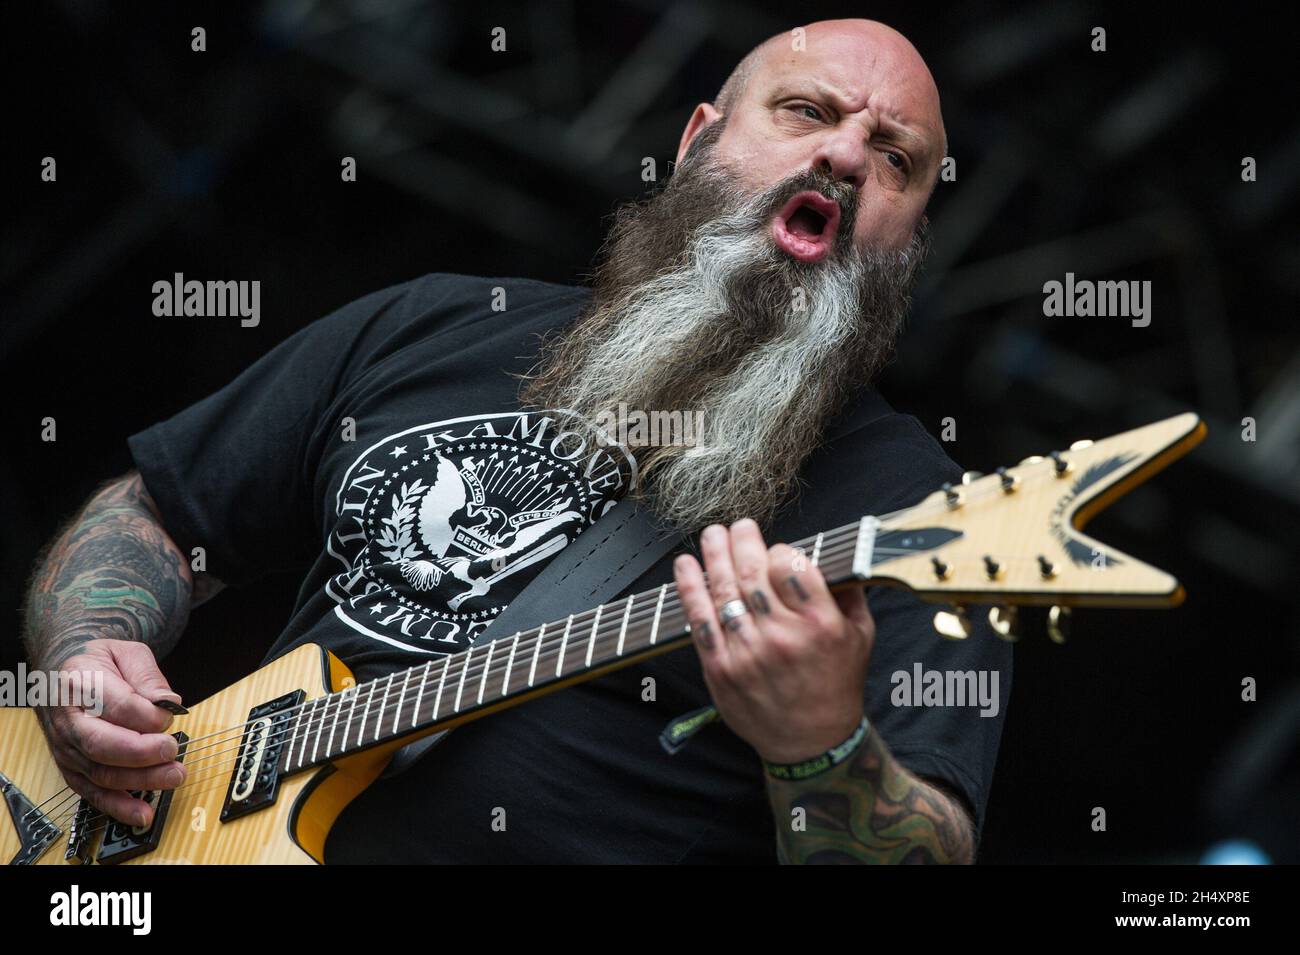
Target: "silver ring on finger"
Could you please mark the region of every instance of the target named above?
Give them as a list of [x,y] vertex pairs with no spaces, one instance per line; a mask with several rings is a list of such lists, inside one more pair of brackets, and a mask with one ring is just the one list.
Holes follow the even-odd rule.
[[723,604],[719,611],[719,620],[724,627],[736,619],[750,612],[746,602],[742,599],[733,599]]

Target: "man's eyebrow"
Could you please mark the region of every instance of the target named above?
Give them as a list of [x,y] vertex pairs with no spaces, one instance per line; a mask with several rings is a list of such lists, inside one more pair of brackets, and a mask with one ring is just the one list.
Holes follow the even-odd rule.
[[886,116],[880,116],[880,128],[886,137],[906,147],[918,157],[928,156],[933,148],[932,139]]
[[[940,147],[938,142],[887,115],[878,114],[880,131],[885,138],[904,147],[918,160],[927,158]],[[832,87],[814,78],[802,77],[794,81],[788,80],[778,81],[771,92],[771,97],[776,98],[786,95],[807,95],[811,92],[815,92],[825,99],[833,100],[840,104],[845,103],[845,97]]]

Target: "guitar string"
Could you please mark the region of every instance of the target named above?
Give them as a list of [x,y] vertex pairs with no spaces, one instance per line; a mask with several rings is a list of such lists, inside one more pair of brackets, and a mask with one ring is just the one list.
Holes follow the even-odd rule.
[[[606,639],[616,626],[621,629],[624,625],[629,628],[635,623],[639,625],[662,608],[664,612],[673,613],[681,610],[677,600],[678,596],[674,588],[671,605],[668,598],[656,603],[656,607],[652,608],[645,604],[655,593],[654,589],[630,596],[634,608],[625,625],[619,622],[617,606],[625,602],[622,598],[602,606],[601,610],[610,609],[614,611],[604,623],[595,626],[594,640],[592,635],[587,632],[586,621],[580,618],[592,615],[594,624],[595,609],[576,615],[565,624],[566,630],[573,631],[575,622],[581,625],[576,629],[581,636],[573,642],[576,647],[589,642],[597,644]],[[407,693],[416,690],[422,693],[428,686],[428,681],[431,676],[430,664],[397,671],[389,675],[352,688],[353,699],[357,698],[363,689],[370,688],[366,701],[367,710],[374,701],[374,696],[379,690],[379,682],[386,681],[385,698],[394,688],[394,681],[397,676],[405,674],[401,683],[399,700]],[[517,655],[521,660],[528,657],[535,648],[538,640],[542,639],[543,628],[531,628],[537,632],[519,643],[519,638],[525,631],[521,631],[512,637],[499,638],[489,644],[451,655],[450,662],[444,664],[443,675],[449,672],[457,656],[464,654],[470,655],[488,645],[492,648],[485,656],[485,660],[491,662],[494,651],[505,642],[516,641],[512,649],[512,659]],[[818,558],[821,564],[841,559],[856,548],[856,538],[853,543],[855,547],[848,547],[847,536],[856,536],[857,530],[851,524],[826,534],[834,536],[838,540],[828,548],[823,545],[824,553]],[[484,662],[472,661],[467,668],[463,666],[457,670],[456,681],[462,688],[473,680],[486,685],[486,678],[483,673]],[[320,709],[321,720],[328,719],[328,703],[321,705],[321,700],[328,697],[318,697],[310,701],[305,701],[302,707],[315,706]],[[1032,564],[1035,558],[1005,558],[1002,564],[1017,563]],[[425,669],[425,676],[421,677],[413,689],[410,685],[411,675],[421,669]],[[191,745],[187,755],[231,740],[227,739],[196,748]],[[504,672],[498,668],[498,664],[490,664],[489,676]],[[539,656],[538,663],[543,659],[549,659],[557,652],[548,649],[544,657]],[[907,549],[893,548],[891,556],[908,553]],[[313,721],[318,714],[314,712],[308,723],[308,734],[314,726]],[[964,561],[956,561],[953,563],[977,563],[980,558],[969,558]],[[225,732],[239,731],[242,727],[236,727],[229,731],[219,731],[208,736],[215,736]],[[901,513],[909,513],[923,506],[918,504],[915,508],[906,509]],[[889,553],[891,549],[881,548],[878,553]],[[557,637],[553,631],[549,638],[554,641]],[[560,621],[551,621],[547,625],[554,623],[558,627]],[[362,724],[369,718],[363,714]],[[207,760],[218,753],[201,758]],[[286,728],[296,731],[299,727]],[[336,708],[335,719],[340,708]],[[464,676],[461,675],[461,670],[465,670]],[[638,601],[644,606],[637,606]],[[949,509],[945,503],[945,510]]]
[[[396,721],[399,726],[407,709],[404,697],[412,691],[409,685],[411,674],[424,669],[422,690],[430,689],[433,660],[426,664],[403,671],[398,671],[352,688],[350,698],[339,692],[316,698],[292,709],[301,711],[309,705],[315,705],[320,712],[314,711],[308,715],[306,721],[285,719],[278,730],[268,735],[267,742],[290,733],[297,739],[308,740],[314,730],[318,732],[317,749],[326,724],[331,720],[330,702],[337,702],[334,707],[332,733],[341,727],[344,731],[340,746],[346,746],[346,740],[354,728],[359,728],[357,739],[361,739],[372,718],[370,708],[376,701],[383,683],[385,698],[392,692],[395,678],[405,673],[402,683],[404,688],[397,711]],[[580,649],[589,643],[594,648],[610,642],[624,630],[622,618],[616,613],[595,629],[594,638],[586,634],[571,642],[563,640],[554,633],[544,637],[541,628],[536,628],[538,633],[515,647],[518,661],[531,660],[538,640],[544,640],[545,651],[536,653],[538,668],[544,661],[549,671],[551,662],[574,648]],[[237,753],[243,746],[243,734],[238,732],[224,740],[194,749],[188,743],[183,764],[189,770],[197,764],[228,753]],[[504,680],[507,671],[516,672],[509,658],[498,658],[484,669],[484,663],[472,662],[463,678],[458,670],[453,680],[460,687],[471,685],[471,680],[482,683],[499,676]],[[680,614],[682,610],[675,591],[670,597],[666,587],[660,587],[664,595],[662,606],[656,599],[656,609],[646,608],[639,616],[629,613],[627,627],[631,628],[633,622],[642,623],[656,612],[670,618]],[[238,762],[238,755],[218,764],[205,766],[198,771],[207,775],[188,777],[174,792],[213,778],[228,778],[225,768]],[[851,552],[853,548],[836,544],[819,554],[819,566],[833,564],[838,558]],[[235,741],[236,745],[194,760],[188,758],[196,752],[222,743]],[[443,681],[459,656],[471,657],[468,651],[444,657],[441,674]],[[372,714],[378,727],[395,714],[382,703],[379,714]],[[516,640],[520,634],[500,639],[473,649],[477,652],[487,646],[496,647]],[[346,720],[340,721],[339,716],[350,700],[353,706]],[[415,705],[422,696],[412,695],[411,716],[418,716]],[[456,709],[442,718],[447,719],[473,711]],[[69,794],[60,805],[76,795],[69,787],[63,791]],[[651,590],[635,596],[653,597],[658,591]],[[287,753],[287,762],[291,762],[292,742]],[[68,812],[69,818],[78,811],[75,805]],[[634,648],[638,651],[650,647],[649,643]],[[561,679],[572,674],[563,674],[547,680]],[[493,654],[484,654],[484,662],[490,660]],[[620,599],[611,605],[626,603],[626,599]],[[675,637],[682,629],[678,627],[672,631]],[[361,696],[368,689],[368,693],[363,704]],[[603,662],[616,661],[616,655]],[[528,648],[522,653],[517,653],[522,646]],[[198,739],[205,739],[219,734],[215,733]],[[572,672],[579,673],[585,671],[584,667]],[[511,692],[523,692],[525,686]],[[361,706],[362,712],[358,715],[355,710]]]
[[[385,703],[393,689],[393,681],[399,673],[405,673],[402,683],[403,688],[399,698],[398,711],[394,721],[399,725],[403,715],[405,695],[410,688],[409,685],[411,674],[421,669],[426,670],[422,680],[426,681],[421,690],[425,687],[432,672],[430,661],[422,667],[411,668],[407,671],[396,671],[386,677],[382,677],[356,688],[352,698],[353,706],[344,725],[344,734],[342,746],[346,746],[346,740],[353,727],[359,723],[358,741],[363,737],[366,726],[370,719],[370,709],[379,690],[379,683],[384,682],[384,701],[376,718],[376,728],[380,727],[389,714]],[[304,727],[300,721],[285,721],[280,734],[268,734],[268,741],[276,735],[292,732],[296,734],[301,730],[304,741],[303,754],[305,754],[306,745],[305,741],[319,723],[320,729],[316,745],[313,749],[313,759],[319,746],[320,738],[324,725],[329,719],[329,697],[314,699],[311,703],[316,706],[323,699],[327,700],[324,704],[318,706],[319,714],[313,710]],[[481,664],[466,668],[462,665],[461,670],[468,670],[463,676],[457,675],[458,695],[469,681],[471,675],[483,685],[487,683],[487,676],[495,676],[499,674],[503,677],[503,684],[507,673],[513,666],[508,659],[506,663],[498,663],[488,667],[485,675]],[[202,776],[192,776],[176,789],[190,788],[195,784],[216,778],[216,780],[225,777],[224,768],[239,759],[234,757],[223,764],[206,766],[198,771],[207,774]],[[594,638],[585,636],[574,642],[576,647],[580,647],[584,644],[590,644],[594,656],[594,647],[613,638],[614,632],[614,625],[612,621],[616,614],[612,614],[603,631],[600,627],[595,627]],[[242,747],[242,738],[239,744],[229,749],[194,760],[185,760],[186,768],[193,768],[196,763],[200,763],[227,752],[238,752]],[[537,664],[545,660],[548,669],[552,657],[558,657],[560,653],[566,651],[565,641],[560,641],[560,649],[548,649],[544,657],[538,652]],[[368,686],[369,692],[359,720],[355,714],[361,691]],[[334,712],[334,727],[331,732],[331,741],[338,726],[338,718],[346,701],[340,698]],[[666,612],[671,617],[678,615],[682,609],[676,600],[677,594],[673,594],[673,604],[666,607]],[[828,564],[836,560],[839,555],[835,551],[843,552],[838,545],[832,545],[831,549],[826,552],[825,559]],[[666,597],[666,586],[660,592],[665,599],[657,602],[656,612],[663,614],[668,601]],[[629,613],[627,624],[620,623],[618,629],[619,636],[623,636],[625,626],[631,626],[632,621],[637,618]],[[441,682],[445,682],[446,676],[453,658],[448,658],[444,663]],[[417,696],[412,704],[412,718],[418,718],[418,710],[416,706],[421,696]],[[519,649],[518,638],[521,634],[517,634],[512,638],[504,638],[515,642],[513,649],[515,654]],[[520,661],[528,658],[529,654],[526,649],[519,657]],[[69,817],[75,814],[80,805],[69,809]],[[531,649],[535,641],[530,638],[524,645]],[[504,639],[493,640],[493,649],[497,643],[505,643]],[[291,742],[287,762],[291,762],[292,744]],[[485,658],[489,662],[493,656],[490,652]],[[539,628],[537,639],[541,639],[542,632]],[[648,616],[651,612],[647,610],[641,617]],[[186,757],[195,750],[187,749]],[[649,596],[654,591],[647,591],[644,596]],[[678,626],[673,632],[677,633],[682,629]],[[561,679],[565,674],[561,673],[555,679]],[[569,620],[567,627],[571,628],[573,622]],[[327,756],[331,745],[327,745],[326,757]],[[503,690],[504,695],[512,691]],[[823,560],[819,554],[819,563]],[[552,643],[556,642],[553,635]],[[561,669],[562,663],[556,669]],[[459,714],[459,708],[455,712]],[[214,769],[218,772],[209,771]]]
[[[823,533],[823,554],[819,555],[818,566],[820,567],[823,562],[836,560],[844,556],[849,552],[856,549],[856,538],[861,525],[861,521],[857,521]],[[881,525],[877,531],[900,530],[906,530],[912,528],[893,528],[884,526],[884,522],[898,516],[904,515],[910,518],[927,516],[932,513],[942,512],[947,513],[954,509],[945,500],[941,500],[937,499],[929,504],[924,502],[879,516],[877,520],[881,521]],[[350,689],[354,690],[353,701],[367,685],[371,687],[370,694],[367,700],[366,707],[367,711],[362,713],[360,720],[361,729],[363,734],[365,725],[369,718],[368,708],[373,701],[380,682],[387,681],[389,685],[385,692],[391,691],[393,680],[398,674],[405,673],[403,681],[404,693],[410,688],[405,685],[409,682],[411,673],[422,668],[426,669],[426,679],[429,674],[429,664],[427,663],[421,667],[414,667],[404,671],[395,671],[386,677],[380,677]],[[999,481],[994,481],[993,476],[989,476],[986,480],[989,485],[989,493],[976,494],[969,490],[976,485],[960,485],[961,488],[967,489],[966,497],[963,505],[971,502],[984,500],[991,497],[996,497],[999,492],[1006,494]],[[569,627],[581,617],[590,615],[594,618],[596,613],[623,603],[625,599],[621,599],[573,615],[573,620],[566,623]],[[1051,471],[1050,476],[1054,479],[1060,479],[1072,473],[1072,469],[1067,471],[1063,474],[1057,474],[1054,468],[1049,465],[1040,468],[1040,475],[1016,475],[1022,485],[1027,478],[1033,477],[1046,476],[1044,472]],[[198,737],[195,741],[208,739],[225,734],[240,733],[254,721],[250,720],[241,726],[234,726],[224,730],[219,730],[202,737]],[[327,700],[339,694],[330,694],[323,697],[316,697],[281,713],[286,714],[301,710],[310,705],[319,705],[321,700]],[[468,683],[471,675],[478,679],[486,679],[476,663],[463,678],[458,675],[457,681],[463,685]],[[580,642],[598,644],[607,638],[608,634],[603,634],[597,626],[594,638],[584,637]],[[792,547],[805,549],[810,546],[814,546],[817,535],[796,542]],[[641,619],[655,612],[648,608],[629,615],[627,626],[631,626],[632,620],[637,619],[638,613]],[[43,806],[64,793],[70,792],[71,787],[67,787],[54,794],[31,811],[36,812]],[[291,730],[295,732],[303,727],[297,725],[295,721],[286,720],[280,735]],[[307,721],[304,737],[310,736],[311,731],[316,725],[314,721],[317,715],[314,711]],[[227,752],[237,752],[241,747],[239,745],[199,759],[195,763],[209,759]],[[501,642],[517,640],[520,635],[518,632],[514,637],[506,638],[499,638],[484,646],[494,647]],[[483,648],[476,647],[450,655],[449,659],[453,659],[458,656],[465,655],[472,658],[472,652]],[[328,717],[328,702],[319,706],[321,725]],[[214,769],[223,770],[225,766],[238,761],[237,756],[223,764],[205,767],[203,771]],[[632,596],[634,607],[637,598],[645,598],[657,592],[654,590],[650,590]],[[219,778],[225,772],[219,772],[208,776],[198,777],[192,780],[196,783],[211,778]],[[528,644],[531,648],[537,639],[541,639],[543,628],[532,628],[538,631],[537,637],[530,637]],[[349,731],[355,720],[354,716],[350,714],[346,725]],[[337,717],[342,708],[342,701],[335,711],[335,728],[337,728]],[[488,675],[495,675],[497,669],[493,666],[488,669]],[[382,710],[377,719],[381,726],[385,713]],[[221,744],[222,740],[204,747],[199,747],[200,750]],[[187,779],[176,791],[184,788],[192,782]],[[558,654],[549,650],[544,655],[549,658]],[[1016,562],[1030,562],[1032,558],[1016,559]],[[671,608],[670,612],[676,612],[680,610],[680,605]],[[828,539],[836,541],[829,547],[825,546]],[[848,546],[848,538],[853,538],[852,546]],[[667,596],[665,592],[664,608],[667,608]],[[673,600],[676,601],[677,595],[674,587]],[[492,654],[488,653],[484,659],[490,660]],[[976,559],[971,558],[968,562],[975,563]],[[1046,460],[1039,465],[1048,465]],[[185,765],[190,766],[195,764],[186,762]],[[621,631],[623,625],[620,621],[619,627]],[[230,742],[234,739],[228,739],[223,742]],[[187,757],[191,751],[187,748]],[[539,653],[539,664],[542,657]],[[556,624],[560,621],[550,621]],[[449,668],[449,663],[443,669]],[[1011,562],[1007,560],[1002,563]],[[353,707],[355,712],[355,701]],[[935,494],[940,492],[931,492]]]
[[[661,588],[664,600],[627,615],[626,625],[617,611],[617,605],[627,603],[626,598],[613,602],[614,613],[594,627],[594,634],[584,625],[572,641],[556,631],[544,635],[540,627],[526,639],[519,640],[524,631],[474,648],[474,653],[491,646],[493,652],[511,643],[512,656],[491,653],[481,654],[483,660],[473,660],[471,654],[464,652],[444,657],[437,682],[445,687],[447,677],[456,669],[451,681],[459,693],[477,683],[481,689],[500,678],[504,688],[507,673],[513,675],[527,661],[532,673],[544,663],[548,672],[552,661],[557,663],[555,680],[583,672],[586,666],[564,673],[561,660],[572,650],[582,651],[589,646],[595,659],[597,646],[601,648],[600,663],[614,662],[622,655],[605,656],[606,645],[657,614],[670,619],[683,611],[676,593],[669,595],[666,588]],[[267,736],[268,742],[286,734],[293,734],[302,740],[329,723],[332,717],[335,730],[341,726],[345,729],[343,747],[352,728],[360,724],[362,731],[373,718],[380,727],[394,712],[386,702],[395,691],[403,711],[406,697],[421,700],[426,692],[433,692],[435,660],[423,665],[398,671],[349,689],[314,698],[293,709],[314,708],[304,721],[281,720],[281,725]],[[244,738],[237,728],[231,736],[197,748],[188,740],[184,765],[189,767],[240,749]],[[850,553],[852,549],[835,546],[821,557],[822,563],[831,563]],[[195,759],[190,758],[196,753],[238,740],[238,744]],[[494,700],[528,689],[532,685],[493,693]],[[347,719],[340,723],[339,716],[350,702],[352,706]],[[643,597],[643,604],[657,593],[652,590],[632,597]],[[632,647],[635,653],[648,649],[654,644],[646,643]],[[369,712],[382,691],[378,714]],[[469,665],[454,666],[460,657],[468,657]],[[454,709],[446,718],[461,714],[461,709]],[[423,670],[412,686],[411,676]],[[679,626],[671,632],[675,635],[683,629]],[[573,631],[570,621],[564,629]],[[362,707],[361,715],[356,715],[357,707]],[[332,715],[329,706],[336,703]]]
[[[243,724],[220,729],[187,741],[187,755],[230,740],[233,734],[242,735],[256,720],[250,719]],[[348,688],[351,693],[356,696],[369,689],[372,698],[379,684],[401,673],[407,673],[427,667],[428,663],[400,671]],[[639,623],[653,614],[654,609],[645,605],[647,600],[654,597],[663,587],[645,591],[633,596],[634,602],[639,598],[643,606],[635,611],[629,619],[629,628],[634,620]],[[589,618],[593,622],[598,611],[602,613],[610,607],[626,602],[626,597],[618,600],[574,614],[570,625],[581,624],[581,630],[587,630],[587,621],[582,618]],[[489,644],[463,650],[447,656],[453,663],[459,657],[464,656],[472,658],[473,654],[478,652],[489,646],[495,647],[505,642],[513,640],[515,636],[498,638]],[[299,713],[308,707],[318,705],[324,697],[316,697],[288,709],[278,712],[276,716],[283,718]],[[833,537],[842,542],[850,533],[856,536],[856,525],[846,525],[829,532],[825,532],[824,537],[829,538]],[[469,675],[481,676],[481,663],[474,661],[466,678],[468,682]],[[676,601],[675,587],[670,587],[672,594],[665,593],[664,608],[671,610],[669,600]],[[537,631],[537,636],[530,636],[526,645],[530,650],[541,635],[542,627],[529,629]],[[195,743],[223,736],[227,738],[196,748]],[[597,628],[597,641],[603,638],[603,628]],[[822,563],[829,558],[829,548],[825,548],[828,553],[821,558]],[[337,691],[327,696],[337,696],[346,691]],[[558,624],[560,621],[550,621],[545,625]],[[609,621],[605,620],[604,628],[609,627]],[[838,542],[834,547],[838,550],[840,546]],[[547,636],[554,637],[554,633]],[[45,800],[41,805],[49,801]]]
[[[914,517],[925,516],[940,510],[947,512],[952,510],[947,504],[936,500],[928,505],[924,502],[881,515],[877,519],[882,522],[881,530],[904,530],[908,528],[893,528],[885,526],[884,522],[898,516]],[[826,559],[837,550],[852,537],[855,543],[860,524],[860,520],[823,533],[823,549],[826,553]],[[218,736],[233,733],[240,733],[248,728],[254,721],[249,719],[243,724],[212,732],[189,741],[190,752],[196,751],[192,744]],[[621,598],[597,608],[591,608],[573,615],[573,622],[581,621],[585,627],[586,620],[581,619],[590,616],[594,616],[596,612],[623,602]],[[286,711],[281,711],[281,715],[289,715],[318,701],[319,697],[306,701]],[[795,542],[792,546],[798,548],[814,546],[818,534]],[[993,493],[976,495],[972,493],[967,496],[968,501],[981,500],[997,495]],[[656,591],[649,590],[633,596],[634,599],[648,597]],[[647,608],[641,608],[633,615],[634,620],[638,614],[643,616],[652,612]],[[451,655],[453,658],[463,653],[468,654],[472,652],[469,648]],[[368,684],[361,684],[354,688],[358,692]],[[992,487],[992,476],[989,476],[990,492],[995,491]],[[825,546],[827,541],[834,541],[829,548]],[[381,677],[372,682],[387,679],[389,677]],[[973,488],[974,484],[961,486],[967,488]],[[502,638],[497,638],[492,644],[499,643]],[[1019,476],[1022,480],[1033,475]],[[546,624],[548,626],[559,621],[551,621]],[[1053,477],[1060,477],[1053,472]],[[482,647],[477,647],[472,650],[482,649]],[[409,670],[419,669],[419,667],[414,667]],[[410,671],[394,671],[398,673]],[[835,555],[840,557],[843,552]],[[539,630],[543,628],[530,628]],[[1001,490],[1000,486],[996,489]]]
[[[214,783],[199,792],[205,792],[228,784],[229,776],[225,771],[226,767],[238,762],[237,756],[220,764],[205,766],[197,771],[203,775],[190,776],[184,783],[173,791],[188,790],[187,796],[193,797],[199,793],[194,792],[194,787],[203,783]],[[404,671],[398,671],[394,674],[374,681],[371,695],[365,702],[363,711],[358,717],[354,712],[350,713],[347,719],[340,723],[338,717],[342,711],[343,705],[336,707],[334,714],[334,725],[332,732],[340,726],[344,726],[344,740],[341,746],[346,746],[346,739],[354,727],[359,727],[358,740],[363,737],[366,726],[370,724],[371,716],[369,709],[378,691],[378,684],[382,681],[391,681],[392,677]],[[408,712],[413,718],[418,716],[417,703],[420,697],[413,697],[408,708],[406,701],[401,698],[395,714],[392,710],[383,708],[375,715],[376,725],[381,726],[391,715],[399,725]],[[304,730],[301,738],[309,738],[312,732],[318,728],[323,733],[324,724],[329,723],[330,715],[327,706],[322,706],[318,719],[316,713],[311,714],[305,726],[294,725],[285,727],[285,731],[297,734],[299,730]],[[501,675],[504,681],[507,670],[514,672],[512,664],[507,663],[498,665],[494,664],[487,672],[492,676]],[[613,625],[605,632],[597,631],[596,644],[607,643],[615,637]],[[190,770],[196,764],[219,754],[211,754],[196,761],[185,760],[184,765]],[[548,650],[545,656],[539,657],[549,663],[551,658],[558,657],[558,653]],[[680,612],[681,607],[672,607],[668,612],[673,615]],[[456,715],[460,715],[462,711],[457,710],[443,718],[449,719]],[[237,752],[242,746],[237,746],[221,752]],[[574,643],[579,647],[588,641],[588,637]],[[89,819],[87,825],[104,815],[102,813]],[[606,662],[618,659],[616,657],[601,657]],[[678,627],[673,630],[674,637],[683,631]],[[525,687],[521,687],[517,690],[508,691],[510,693],[524,692]],[[319,738],[313,750],[313,760],[319,744]],[[482,670],[474,671],[477,678],[482,676]],[[428,665],[413,670],[426,669],[426,676],[429,670]],[[391,691],[391,685],[385,689],[385,695]],[[330,746],[327,746],[326,758],[328,758]],[[561,679],[568,674],[561,674],[557,679]],[[472,713],[473,709],[463,711],[465,713]],[[89,832],[100,831],[97,827]],[[325,698],[317,698],[317,702]],[[307,747],[304,743],[303,752]],[[289,762],[293,761],[290,754]],[[638,646],[637,650],[645,648]],[[580,669],[574,672],[584,672]],[[409,682],[409,675],[405,679]],[[76,813],[74,809],[70,815]],[[477,702],[475,708],[479,708]]]

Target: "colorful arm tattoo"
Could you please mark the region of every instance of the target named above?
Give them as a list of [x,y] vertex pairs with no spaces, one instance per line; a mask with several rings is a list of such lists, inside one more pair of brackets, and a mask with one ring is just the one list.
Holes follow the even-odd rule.
[[805,780],[787,781],[767,777],[768,794],[776,821],[778,858],[782,864],[972,863],[974,856],[974,834],[966,811],[940,789],[903,769],[872,727],[852,757],[826,771]]
[[30,660],[44,668],[57,668],[93,639],[115,639],[145,642],[161,657],[174,646],[187,622],[195,587],[186,557],[161,527],[153,504],[138,473],[133,472],[101,488],[55,539],[37,564],[28,591],[24,617],[24,637]]

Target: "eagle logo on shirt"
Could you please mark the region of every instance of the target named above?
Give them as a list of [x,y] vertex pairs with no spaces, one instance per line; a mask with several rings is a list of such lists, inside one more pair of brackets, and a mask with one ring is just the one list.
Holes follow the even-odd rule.
[[635,484],[636,464],[626,450],[614,443],[587,443],[562,411],[485,416],[432,423],[385,438],[358,457],[348,471],[337,494],[337,525],[330,537],[329,552],[344,563],[345,571],[330,579],[325,590],[337,601],[336,614],[354,628],[384,642],[415,650],[451,653],[468,645],[543,566]]

